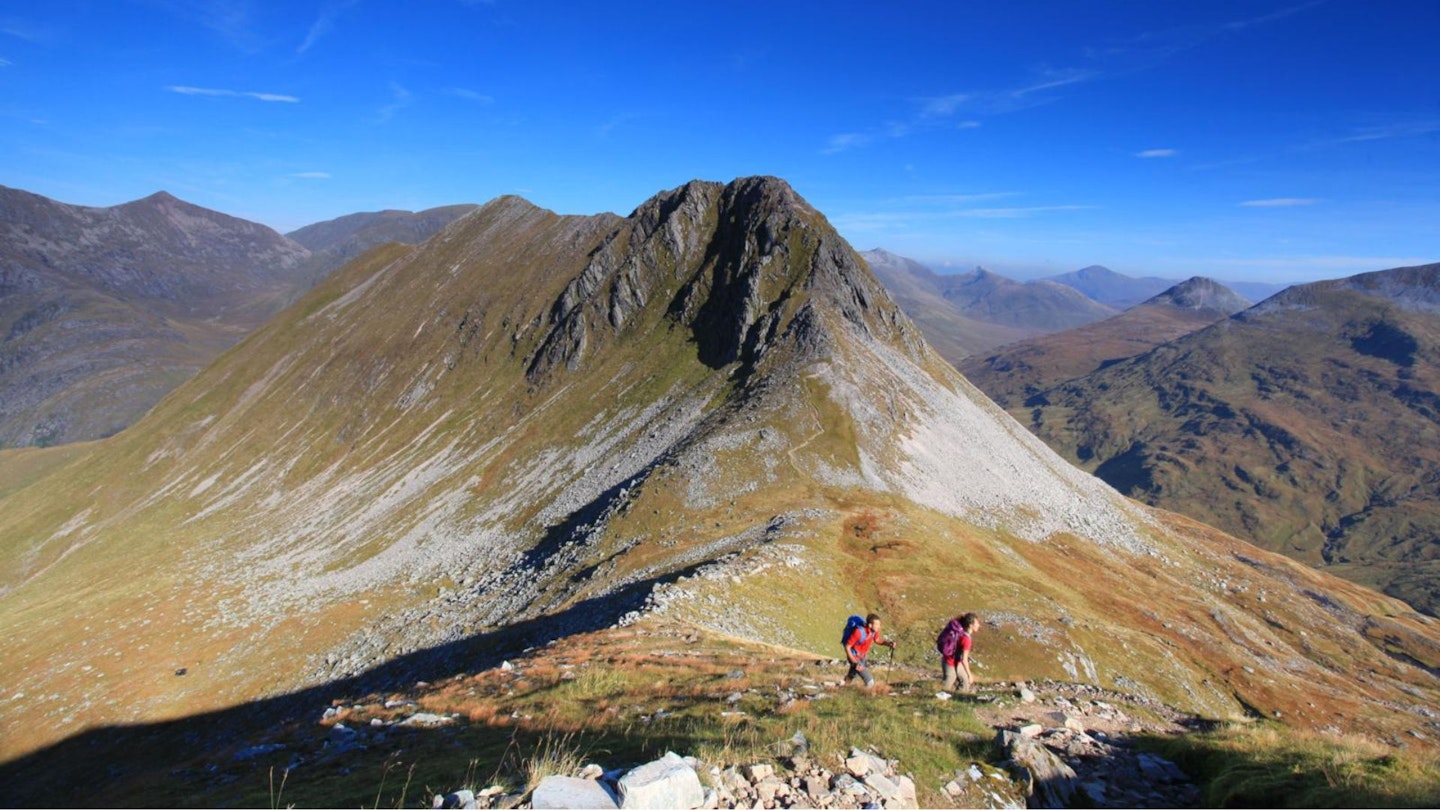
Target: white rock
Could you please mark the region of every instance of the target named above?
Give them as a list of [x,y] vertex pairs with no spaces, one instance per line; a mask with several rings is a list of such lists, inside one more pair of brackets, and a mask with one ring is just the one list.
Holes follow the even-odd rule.
[[452,724],[455,722],[453,718],[445,716],[428,713],[416,713],[399,724],[405,727],[412,727],[428,728]]
[[662,759],[638,767],[626,773],[619,781],[621,800],[620,806],[626,810],[642,808],[660,810],[689,810],[700,807],[704,802],[704,792],[696,772],[680,757],[672,752],[668,752]]
[[899,786],[892,780],[880,773],[871,771],[864,778],[864,783],[871,788],[884,800],[898,800],[901,795]]
[[614,797],[601,781],[564,776],[549,776],[542,780],[531,794],[531,806],[537,810],[566,810],[570,808],[589,810],[613,810],[620,806]]

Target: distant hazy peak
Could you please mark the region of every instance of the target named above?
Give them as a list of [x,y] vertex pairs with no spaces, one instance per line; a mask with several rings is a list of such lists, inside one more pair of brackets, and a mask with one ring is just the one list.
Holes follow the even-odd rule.
[[1164,306],[1194,310],[1214,310],[1229,315],[1245,310],[1251,306],[1251,302],[1215,280],[1198,276],[1193,277],[1146,301],[1143,305]]

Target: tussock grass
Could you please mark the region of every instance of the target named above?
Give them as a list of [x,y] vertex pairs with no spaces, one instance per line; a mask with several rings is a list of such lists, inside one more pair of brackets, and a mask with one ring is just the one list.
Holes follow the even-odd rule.
[[1440,807],[1440,756],[1433,751],[1399,750],[1358,735],[1334,737],[1268,723],[1256,726],[1233,724],[1208,732],[1169,738],[1147,738],[1145,745],[1172,759],[1204,786],[1207,806],[1222,807]]
[[531,754],[523,760],[519,770],[524,775],[525,791],[531,791],[547,777],[554,775],[565,776],[576,776],[586,760],[586,753],[581,749],[575,734],[567,733],[562,735],[547,734],[542,737]]

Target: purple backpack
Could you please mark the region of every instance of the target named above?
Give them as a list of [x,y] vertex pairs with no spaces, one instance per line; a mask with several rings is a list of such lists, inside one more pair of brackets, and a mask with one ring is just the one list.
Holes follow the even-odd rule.
[[954,618],[948,622],[937,638],[935,646],[943,657],[954,659],[960,644],[961,637],[966,634],[958,618]]

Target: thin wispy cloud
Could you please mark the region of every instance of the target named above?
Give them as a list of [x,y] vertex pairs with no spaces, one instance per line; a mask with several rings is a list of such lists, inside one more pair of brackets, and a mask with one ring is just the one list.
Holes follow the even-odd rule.
[[911,229],[923,225],[969,219],[992,220],[1016,220],[1047,215],[1092,210],[1098,206],[1086,205],[1053,205],[998,207],[971,207],[963,203],[973,200],[1017,195],[1016,191],[984,195],[940,195],[917,198],[917,202],[926,203],[942,201],[948,198],[958,200],[960,205],[927,210],[914,209],[887,211],[853,212],[832,217],[832,221],[843,231],[879,232]]
[[1329,2],[1329,0],[1313,0],[1308,2],[1281,9],[1271,13],[1248,19],[1233,21],[1223,25],[1223,30],[1238,31],[1261,25],[1267,24],[1302,12]]
[[8,59],[0,57],[0,68],[8,67],[14,64]]
[[972,98],[972,94],[953,94],[946,96],[922,100],[922,106],[920,112],[921,118],[946,117],[955,114],[962,106],[966,102]]
[[1157,148],[1144,150],[1135,154],[1135,157],[1143,159],[1153,159],[1173,157],[1179,154],[1178,150],[1167,148]]
[[358,0],[333,0],[323,6],[318,16],[309,29],[303,42],[297,49],[297,54],[304,54],[322,38],[333,30],[336,20],[347,9],[355,5]]
[[246,97],[266,102],[297,103],[301,100],[294,96],[283,94],[264,92],[246,91],[178,85],[169,85],[165,89],[172,92],[184,95],[214,97]]
[[1059,204],[1057,205],[1047,205],[996,207],[965,209],[952,212],[952,216],[963,218],[1006,219],[1025,218],[1041,215],[1096,210],[1102,206],[1086,204]]
[[51,28],[15,18],[0,19],[0,34],[16,38],[36,45],[48,45],[54,43],[57,38],[56,32]]
[[320,171],[308,171],[290,174],[289,177],[300,179],[332,179],[331,173]]
[[982,124],[974,115],[1000,115],[1051,103],[1057,99],[1047,91],[1092,81],[1104,77],[1101,71],[1083,68],[1046,68],[1036,71],[1029,80],[1017,86],[996,91],[956,93],[912,99],[914,107],[908,118],[889,121],[869,131],[844,133],[831,136],[821,154],[833,154],[883,141],[901,139],[919,132],[941,129],[970,130],[981,128]]
[[480,104],[490,104],[494,103],[494,98],[492,97],[467,88],[449,88],[443,92],[449,95]]
[[210,30],[241,50],[254,53],[266,46],[265,38],[254,29],[251,13],[251,3],[247,0],[154,0],[159,7]]
[[909,195],[899,198],[897,202],[908,205],[933,205],[948,206],[967,205],[971,203],[1022,196],[1022,192],[985,192],[969,193]]
[[873,140],[872,136],[861,133],[844,133],[831,136],[826,147],[822,150],[822,154],[833,154],[868,145]]
[[399,112],[411,104],[413,97],[409,91],[398,83],[393,81],[389,83],[392,99],[390,103],[383,106],[378,110],[378,123],[387,123]]
[[1356,129],[1349,135],[1314,143],[1311,147],[1338,145],[1352,143],[1426,136],[1440,132],[1440,120],[1431,120],[1427,121],[1418,121],[1398,122]]
[[1084,52],[1090,58],[1104,65],[1107,69],[1124,73],[1146,70],[1182,53],[1198,48],[1221,36],[1240,33],[1285,19],[1327,2],[1329,0],[1315,0],[1257,16],[1204,25],[1190,25],[1145,32],[1129,39],[1104,45],[1087,47]]
[[1313,198],[1270,198],[1245,201],[1237,204],[1242,207],[1267,208],[1278,208],[1306,206],[1316,204],[1320,200]]
[[1099,78],[1102,74],[1098,70],[1077,68],[1068,68],[1064,69],[1045,69],[1039,81],[1013,90],[1009,92],[1010,98],[1019,99],[1031,94],[1086,82]]
[[621,113],[613,116],[598,126],[595,131],[597,136],[603,138],[607,137],[616,129],[635,119],[636,115],[629,113]]

